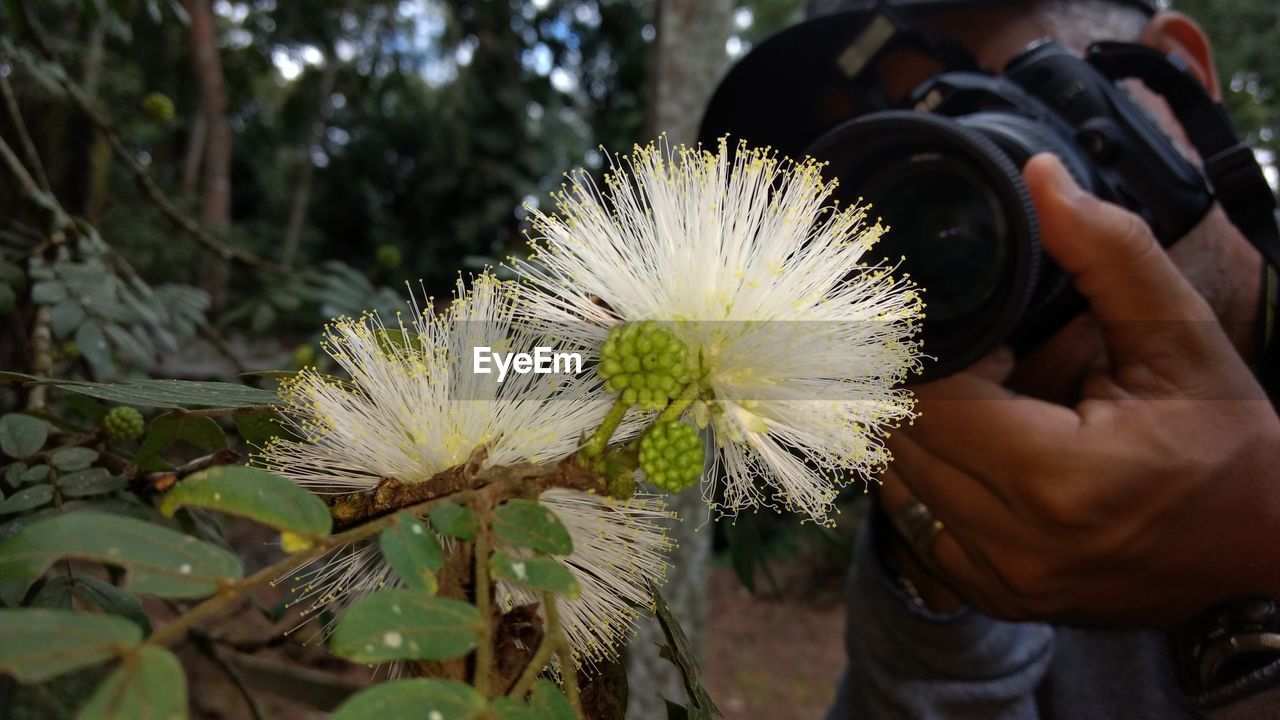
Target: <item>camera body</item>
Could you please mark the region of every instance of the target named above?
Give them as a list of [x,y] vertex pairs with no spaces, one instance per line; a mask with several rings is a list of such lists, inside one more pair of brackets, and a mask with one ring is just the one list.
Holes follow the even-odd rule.
[[905,110],[873,112],[836,126],[812,143],[804,153],[829,162],[846,199],[864,198],[892,229],[876,249],[922,286],[928,308],[923,329],[926,378],[946,375],[965,367],[1003,343],[1022,349],[1036,345],[1085,307],[1072,289],[1068,277],[1041,253],[1035,210],[1021,177],[1021,167],[1037,152],[1056,154],[1083,189],[1140,215],[1166,247],[1188,233],[1206,215],[1215,197],[1203,172],[1173,144],[1150,116],[1094,64],[1051,40],[1040,40],[1011,60],[1001,76],[972,71],[943,71],[912,91]]

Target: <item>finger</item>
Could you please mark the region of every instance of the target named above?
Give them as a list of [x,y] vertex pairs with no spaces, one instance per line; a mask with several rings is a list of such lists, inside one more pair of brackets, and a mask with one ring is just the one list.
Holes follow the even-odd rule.
[[975,548],[962,544],[950,531],[944,530],[936,538],[930,554],[932,569],[954,586],[957,591],[981,609],[988,611],[995,606],[993,601],[1001,594],[999,579],[990,571],[989,563],[979,556]]
[[1113,362],[1128,364],[1140,358],[1148,365],[1152,359],[1171,360],[1180,356],[1170,348],[1187,348],[1189,342],[1214,324],[1214,315],[1204,299],[1179,272],[1140,217],[1116,205],[1103,201],[1081,189],[1056,157],[1042,153],[1029,160],[1023,174],[1038,212],[1042,245],[1052,258],[1073,277],[1076,288],[1083,294],[1102,323]]
[[963,372],[996,384],[1002,384],[1010,377],[1015,367],[1015,357],[1011,347],[1002,345],[967,368]]
[[962,536],[988,535],[1006,538],[1016,525],[1016,517],[1008,502],[982,481],[967,474],[931,454],[906,436],[896,435],[890,441],[895,463],[886,471],[882,485],[882,499],[886,508],[899,507],[914,496],[926,505],[943,524]]
[[965,472],[985,480],[1017,473],[1019,469],[1036,466],[1061,458],[1070,446],[1068,441],[1079,432],[1080,419],[1073,409],[1012,393],[1002,386],[968,373],[959,373],[949,377],[914,387],[919,415],[904,432],[930,452]]

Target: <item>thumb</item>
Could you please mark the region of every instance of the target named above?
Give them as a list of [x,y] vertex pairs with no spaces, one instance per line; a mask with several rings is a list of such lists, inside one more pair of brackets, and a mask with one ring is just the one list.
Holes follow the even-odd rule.
[[1157,364],[1196,353],[1218,328],[1215,316],[1204,299],[1181,274],[1140,217],[1118,206],[1101,200],[1079,187],[1056,156],[1041,154],[1030,159],[1023,173],[1039,216],[1042,246],[1057,264],[1073,276],[1075,287],[1086,299],[1102,325],[1112,364]]

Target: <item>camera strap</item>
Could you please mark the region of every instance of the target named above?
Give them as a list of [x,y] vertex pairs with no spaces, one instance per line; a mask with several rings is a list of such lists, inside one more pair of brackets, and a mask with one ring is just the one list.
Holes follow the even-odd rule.
[[1239,140],[1222,105],[1211,98],[1183,58],[1142,45],[1109,41],[1096,43],[1089,48],[1086,59],[1111,80],[1135,77],[1164,98],[1183,127],[1190,141],[1204,160],[1204,167],[1218,200],[1231,221],[1273,267],[1280,268],[1280,227],[1277,223],[1275,197],[1251,149]]

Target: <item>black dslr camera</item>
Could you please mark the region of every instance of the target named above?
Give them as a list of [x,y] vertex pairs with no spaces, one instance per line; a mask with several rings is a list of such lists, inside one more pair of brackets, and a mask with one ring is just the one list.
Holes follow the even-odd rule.
[[838,126],[821,136],[804,153],[829,162],[830,171],[842,180],[840,194],[849,199],[864,198],[891,228],[877,251],[894,263],[901,257],[902,267],[924,288],[927,310],[924,331],[924,351],[934,358],[925,373],[940,376],[967,366],[1002,342],[1033,347],[1083,307],[1067,276],[1041,253],[1035,212],[1019,171],[1033,154],[1048,151],[1059,157],[1083,189],[1142,215],[1164,245],[1173,244],[1201,220],[1213,202],[1213,194],[1202,173],[1168,139],[1150,117],[1092,65],[1053,41],[1043,40],[1012,59],[1001,76],[965,71],[939,73],[914,90],[906,104],[916,109],[870,113]]
[[[829,162],[828,172],[840,179],[839,195],[844,204],[863,197],[892,229],[872,252],[907,273],[923,288],[927,309],[922,332],[926,380],[959,371],[1003,343],[1021,352],[1038,344],[1086,307],[1065,274],[1041,253],[1037,216],[1020,172],[1033,153],[1054,152],[1084,189],[1141,215],[1165,247],[1189,233],[1218,198],[1230,218],[1273,265],[1280,265],[1280,239],[1274,214],[1275,200],[1250,149],[1238,141],[1221,106],[1211,100],[1182,59],[1131,43],[1096,43],[1082,59],[1051,39],[1038,41],[1011,60],[1000,76],[982,71],[968,52],[910,26],[881,3],[873,13],[849,14],[839,21],[812,20],[769,39],[740,62],[722,81],[703,118],[701,140],[706,144],[725,134],[798,158],[807,155]],[[943,69],[899,101],[889,99],[875,62],[885,51],[904,47],[926,53]],[[1204,162],[1203,170],[1186,157],[1116,81],[1135,77],[1166,100]]]

